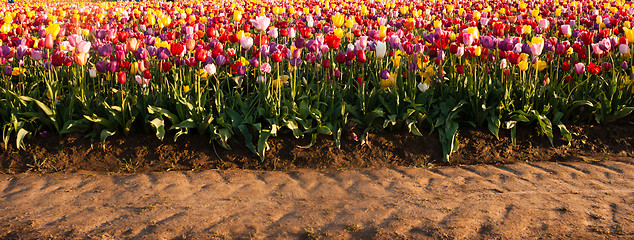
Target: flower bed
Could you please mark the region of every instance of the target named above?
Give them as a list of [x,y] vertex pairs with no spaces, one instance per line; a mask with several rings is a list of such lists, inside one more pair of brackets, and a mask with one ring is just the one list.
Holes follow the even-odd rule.
[[264,158],[270,137],[287,131],[296,138],[307,137],[311,140],[304,147],[315,145],[319,134],[330,135],[338,148],[343,137],[366,143],[371,132],[406,130],[417,136],[437,131],[445,162],[458,147],[457,136],[459,128],[466,125],[485,127],[497,138],[501,129],[508,129],[515,145],[517,125],[532,125],[552,143],[558,136],[570,143],[572,135],[563,123],[609,123],[621,118],[631,118],[634,105],[630,47],[634,37],[630,24],[634,11],[629,2],[594,3],[538,1],[487,3],[428,1],[365,2],[285,1],[278,0],[269,2],[229,1],[135,2],[131,3],[109,2],[86,3],[68,2],[2,3],[3,18],[0,27],[0,58],[2,65],[0,120],[5,149],[12,141],[19,149],[26,138],[46,133],[63,134],[78,132],[105,141],[109,136],[134,132],[151,132],[161,140],[171,131],[175,140],[185,134],[202,134],[226,149],[237,136],[252,153]]

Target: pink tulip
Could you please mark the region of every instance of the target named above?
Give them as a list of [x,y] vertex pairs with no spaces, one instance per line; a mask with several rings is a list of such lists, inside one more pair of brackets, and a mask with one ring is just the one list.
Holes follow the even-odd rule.
[[73,47],[77,47],[77,45],[81,40],[82,42],[82,38],[81,36],[76,34],[73,34],[69,36],[68,35],[67,39],[71,46]]
[[270,73],[271,71],[271,65],[269,63],[265,63],[260,66],[260,70],[265,73]]
[[566,36],[571,36],[572,34],[572,30],[570,25],[561,25],[560,28],[561,33]]
[[574,69],[575,73],[579,74],[583,74],[585,71],[585,65],[582,63],[577,63],[576,65],[575,63]]
[[547,29],[549,26],[549,21],[546,19],[540,19],[538,23],[538,27],[542,29]]
[[44,44],[45,48],[46,48],[50,49],[54,47],[54,42],[53,38],[51,34],[47,34],[45,38]]
[[252,23],[253,27],[255,27],[258,31],[263,32],[267,29],[270,23],[270,18],[263,16],[257,16],[256,18],[251,20],[250,22]]
[[240,43],[243,49],[247,50],[251,48],[253,45],[253,38],[245,36],[240,39]]
[[277,38],[279,34],[278,35],[278,30],[277,28],[273,28],[269,30],[268,33],[269,37],[272,38]]
[[87,41],[80,40],[77,44],[75,51],[79,53],[88,53],[91,47],[91,42]]
[[541,54],[543,50],[544,46],[544,44],[542,43],[533,43],[530,45],[531,53],[536,56],[542,55]]
[[465,46],[470,46],[472,45],[474,41],[474,37],[470,34],[468,33],[464,33],[463,36],[463,42]]
[[628,45],[624,44],[620,44],[619,47],[619,53],[621,54],[625,54],[629,53],[629,51],[630,49]]

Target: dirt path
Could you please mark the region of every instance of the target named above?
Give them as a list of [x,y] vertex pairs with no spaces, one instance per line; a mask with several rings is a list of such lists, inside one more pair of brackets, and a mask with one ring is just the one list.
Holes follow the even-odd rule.
[[506,165],[443,167],[431,169],[407,168],[331,171],[304,170],[287,172],[227,171],[175,172],[106,175],[89,173],[71,173],[0,175],[0,239],[49,237],[111,239],[131,238],[164,239],[256,238],[287,239],[321,237],[326,239],[369,238],[385,239],[404,238],[492,239],[549,238],[633,239],[634,235],[634,159],[622,159],[617,161],[556,163],[550,162],[518,163]]

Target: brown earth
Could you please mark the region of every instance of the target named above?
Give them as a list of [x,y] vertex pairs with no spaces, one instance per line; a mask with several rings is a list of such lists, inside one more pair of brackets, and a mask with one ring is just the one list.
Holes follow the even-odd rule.
[[231,143],[232,150],[223,149],[216,144],[210,144],[209,136],[193,134],[180,137],[175,143],[169,135],[162,142],[149,134],[131,134],[127,136],[115,136],[108,139],[105,145],[77,135],[66,135],[62,137],[50,134],[36,136],[26,142],[26,150],[20,150],[0,148],[1,173],[42,172],[69,172],[83,170],[108,173],[132,172],[136,173],[214,169],[289,170],[304,168],[321,169],[375,168],[404,166],[409,167],[427,167],[437,165],[484,164],[496,164],[529,161],[579,161],[586,157],[609,159],[613,157],[634,157],[634,124],[624,121],[615,124],[568,126],[573,138],[569,147],[563,139],[556,138],[552,147],[546,137],[539,136],[534,128],[529,127],[519,128],[517,135],[517,146],[512,146],[509,130],[501,130],[499,141],[485,129],[467,128],[459,132],[460,149],[452,155],[450,164],[442,161],[442,149],[436,132],[420,137],[408,133],[382,134],[371,134],[369,138],[370,144],[361,146],[359,142],[343,137],[341,149],[336,148],[331,136],[320,136],[315,145],[309,148],[299,148],[309,143],[311,139],[295,139],[290,133],[270,138],[270,148],[263,162],[240,142]]
[[208,137],[195,135],[180,138],[176,143],[168,140],[161,142],[146,134],[110,138],[105,147],[75,135],[60,137],[49,135],[30,138],[26,150],[0,150],[0,239],[223,239],[250,238],[261,239],[502,239],[634,239],[634,125],[626,121],[605,126],[589,125],[568,127],[574,138],[569,147],[562,139],[556,139],[554,147],[531,128],[519,129],[517,146],[511,146],[508,131],[501,132],[500,141],[483,129],[466,129],[459,132],[460,150],[452,156],[452,163],[443,163],[437,135],[418,137],[403,133],[370,135],[370,147],[345,139],[340,150],[334,147],[330,137],[320,137],[316,145],[307,149],[296,147],[309,143],[307,139],[297,140],[288,136],[273,138],[265,161],[261,161],[240,144],[234,143],[231,151],[209,145]]

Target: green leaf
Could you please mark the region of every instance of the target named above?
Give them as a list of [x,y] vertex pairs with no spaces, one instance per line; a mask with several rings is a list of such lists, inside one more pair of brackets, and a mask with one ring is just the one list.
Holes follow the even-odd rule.
[[257,149],[258,150],[258,154],[260,157],[261,161],[264,161],[265,155],[266,150],[270,149],[267,143],[268,138],[271,136],[270,130],[266,129],[263,129],[259,137]]
[[17,131],[16,140],[16,148],[18,149],[23,148],[21,149],[25,149],[25,148],[22,143],[23,143],[24,138],[29,134],[31,133],[23,128],[21,128]]
[[286,125],[293,133],[293,135],[297,138],[303,137],[303,133],[301,131],[298,127],[297,122],[293,120],[288,120],[287,122],[286,120]]
[[177,124],[172,125],[170,128],[170,130],[177,129],[185,129],[194,128],[197,126],[193,119],[189,118]]
[[311,142],[307,145],[301,146],[298,147],[300,148],[309,148],[313,146],[316,142],[318,134],[319,133],[313,133],[311,138]]
[[494,115],[490,115],[487,117],[488,127],[489,131],[495,136],[497,140],[499,140],[499,136],[500,120],[498,116]]
[[317,129],[317,130],[320,134],[331,135],[332,135],[332,129],[333,129],[332,125],[327,124],[326,126],[319,126]]
[[247,148],[257,155],[258,153],[256,150],[254,145],[253,144],[253,138],[251,134],[248,130],[246,126],[243,124],[242,124],[238,126],[239,131],[241,132],[244,138],[245,144]]
[[179,117],[167,110],[159,107],[152,106],[148,106],[148,112],[153,115],[159,114],[160,115],[167,117],[169,121],[173,124],[180,122]]
[[417,126],[415,125],[419,122],[418,121],[411,119],[407,119],[407,126],[410,132],[417,136],[422,136],[422,135],[419,130]]
[[164,121],[162,118],[158,117],[156,118],[155,118],[149,122],[152,127],[154,128],[156,132],[155,133],[158,139],[162,141],[165,135],[164,125]]
[[94,114],[92,116],[84,115],[84,118],[92,122],[97,123],[107,128],[108,129],[113,131],[116,130],[116,126],[113,122],[101,117],[99,117]]
[[103,146],[104,144],[105,146],[105,142],[106,138],[111,136],[115,134],[117,132],[115,131],[110,131],[106,129],[104,129],[103,131],[102,129],[100,136],[100,140]]
[[84,132],[90,129],[90,123],[91,122],[86,119],[81,119],[77,120],[70,120],[65,123],[60,132],[60,134],[64,134],[74,132]]

